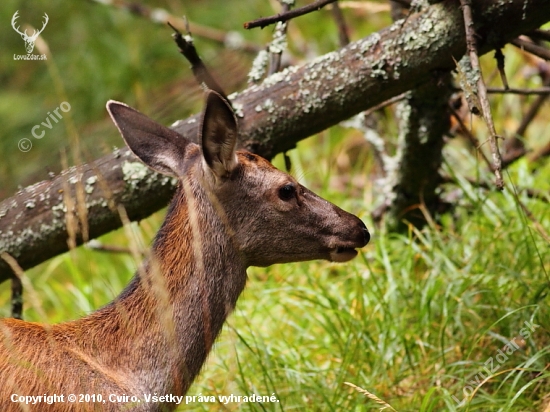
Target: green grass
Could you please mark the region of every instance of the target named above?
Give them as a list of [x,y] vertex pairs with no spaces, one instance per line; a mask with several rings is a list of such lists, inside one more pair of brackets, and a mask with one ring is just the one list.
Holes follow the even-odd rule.
[[[458,410],[458,403],[475,388],[476,393],[463,410],[535,410],[547,393],[550,374],[545,370],[550,348],[547,298],[549,282],[548,242],[541,238],[518,209],[513,196],[482,192],[465,185],[461,187],[471,197],[449,222],[399,237],[374,228],[372,241],[361,256],[352,262],[342,265],[319,262],[250,270],[250,281],[200,381],[194,387],[191,394],[257,393],[278,395],[282,404],[244,404],[229,410],[377,410],[380,406],[343,384],[350,382],[375,394],[399,411],[425,411]],[[525,321],[540,325],[501,366],[495,358],[507,341],[519,335]],[[522,199],[548,228],[548,210],[544,203]],[[495,374],[483,384],[471,387],[477,376],[487,376],[482,367],[492,357]],[[353,202],[343,193],[330,199],[345,207]],[[216,407],[196,404],[194,410],[216,410]]]
[[[458,191],[456,207],[423,229],[397,235],[375,226],[369,217],[378,200],[374,157],[364,145],[358,132],[336,127],[298,145],[290,154],[294,173],[300,181],[334,203],[364,218],[372,233],[372,241],[352,263],[309,262],[250,269],[247,287],[189,396],[268,395],[280,400],[273,403],[192,403],[179,409],[183,411],[294,411],[376,411],[383,406],[344,383],[349,382],[391,404],[398,411],[543,411],[549,401],[550,327],[548,303],[550,280],[550,243],[538,229],[550,232],[549,202],[527,197],[522,188],[534,188],[545,194],[550,188],[550,164],[518,162],[505,176],[509,188],[503,193],[476,188],[466,181],[464,176],[492,179],[468,151],[455,142],[446,147],[445,172],[459,180],[458,186],[445,186],[445,192]],[[129,16],[85,2],[70,4],[38,2],[37,10],[20,9],[39,22],[43,7],[50,13],[49,40],[86,157],[96,157],[122,143],[103,111],[104,101],[113,97],[138,106],[157,120],[167,124],[200,107],[200,92],[184,89],[190,81],[187,66],[169,43],[167,30]],[[127,254],[111,254],[80,248],[26,272],[33,285],[25,291],[25,319],[52,323],[81,317],[115,298],[140,264]],[[0,143],[5,157],[0,167],[2,196],[9,196],[17,186],[47,177],[48,168],[59,169],[59,151],[70,147],[63,127],[45,135],[28,154],[17,151],[17,141],[61,102],[47,68],[8,61],[0,73],[11,84],[0,92],[0,115],[7,119]],[[234,9],[219,1],[210,1],[212,7],[173,6],[175,15],[185,13],[200,23],[235,31],[242,21],[270,13],[265,2],[251,1]],[[335,32],[327,12],[320,17],[325,24],[312,24],[313,15],[295,29],[294,38],[315,39],[322,52],[335,47]],[[508,97],[493,100],[498,130],[515,128],[526,102]],[[388,22],[388,17],[348,15],[355,39]],[[525,321],[540,325],[501,365],[495,359],[508,340],[519,336]],[[133,227],[148,245],[163,219],[162,211]],[[214,68],[224,67],[219,48],[199,38],[199,49]],[[0,29],[10,52],[21,53],[22,43],[9,26]],[[103,244],[129,245],[123,229],[101,237]],[[9,284],[0,285],[0,316],[9,316]],[[517,80],[523,61],[507,54],[509,77]],[[20,2],[9,0],[0,12],[3,21],[9,21]],[[531,134],[544,136],[548,121],[539,118],[530,128]],[[389,135],[396,135],[390,109],[382,127]],[[271,34],[266,30],[245,36],[262,44]],[[489,378],[483,367],[492,357],[494,372]],[[170,8],[169,4],[159,1],[145,3]],[[474,129],[482,137],[485,129],[477,123]],[[531,210],[534,221],[530,220],[521,205]],[[75,37],[63,37],[68,26]],[[299,54],[299,40],[290,45]],[[182,91],[177,94],[162,95],[167,90]],[[284,169],[280,155],[274,162]],[[466,393],[472,396],[459,408]],[[518,187],[518,198],[513,195],[512,187]],[[246,63],[252,57],[238,57]]]

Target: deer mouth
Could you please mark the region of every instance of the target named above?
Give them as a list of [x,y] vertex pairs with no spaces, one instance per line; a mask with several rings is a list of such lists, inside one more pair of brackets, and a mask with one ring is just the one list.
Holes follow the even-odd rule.
[[330,260],[334,262],[346,262],[352,259],[357,256],[358,252],[355,248],[345,247],[339,247],[330,251]]

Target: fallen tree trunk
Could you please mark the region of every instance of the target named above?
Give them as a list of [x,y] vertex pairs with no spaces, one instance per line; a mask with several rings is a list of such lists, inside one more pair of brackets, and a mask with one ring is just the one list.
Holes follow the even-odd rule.
[[[298,141],[430,80],[437,72],[452,70],[465,51],[464,23],[458,1],[448,0],[431,6],[424,12],[415,14],[361,40],[351,43],[343,49],[324,55],[301,67],[292,67],[271,76],[260,85],[253,86],[231,98],[239,118],[241,146],[267,157],[294,147]],[[11,254],[23,269],[27,269],[68,250],[68,221],[80,221],[80,233],[73,236],[74,244],[83,243],[82,233],[87,233],[90,239],[122,226],[118,206],[123,206],[130,220],[142,219],[167,204],[174,189],[174,182],[151,172],[139,163],[125,148],[89,164],[67,170],[51,180],[41,182],[22,190],[14,196],[0,203],[0,251]],[[550,20],[550,3],[546,0],[476,1],[473,7],[479,51],[485,53],[504,44],[522,33],[536,28]],[[191,140],[195,140],[199,121],[199,114],[174,124],[173,128]],[[13,275],[6,262],[0,260],[0,282]]]

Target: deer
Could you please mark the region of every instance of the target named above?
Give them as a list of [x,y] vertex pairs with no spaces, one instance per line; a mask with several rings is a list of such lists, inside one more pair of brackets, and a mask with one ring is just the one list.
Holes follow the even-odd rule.
[[32,35],[30,37],[27,33],[27,29],[23,32],[20,31],[19,26],[16,27],[16,21],[18,18],[18,9],[13,15],[11,23],[13,28],[17,33],[21,35],[22,38],[25,42],[25,47],[28,54],[32,53],[34,49],[36,40],[40,34],[45,28],[49,20],[49,16],[44,12],[44,21],[41,30],[34,30]]
[[[149,253],[128,285],[112,302],[83,318],[58,324],[47,325],[14,319],[0,319],[0,410],[53,412],[86,411],[173,411],[199,373],[224,323],[233,310],[247,280],[247,268],[251,266],[266,267],[274,264],[322,259],[335,262],[348,262],[369,242],[370,234],[362,220],[313,193],[288,174],[275,168],[269,161],[249,151],[237,149],[238,124],[230,102],[215,91],[207,90],[196,144],[123,103],[109,101],[106,108],[128,147],[150,169],[178,179],[178,185],[164,221],[154,239]],[[25,396],[64,394],[64,402],[24,404]],[[67,394],[101,394],[102,401],[78,403],[67,402]],[[147,402],[147,394],[168,395],[157,402]],[[120,404],[119,399],[132,399]]]

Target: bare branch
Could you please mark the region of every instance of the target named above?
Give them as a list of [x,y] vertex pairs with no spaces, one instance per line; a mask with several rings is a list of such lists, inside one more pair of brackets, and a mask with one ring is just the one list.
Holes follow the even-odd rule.
[[335,21],[337,25],[339,34],[339,42],[341,47],[346,46],[350,41],[348,28],[342,12],[339,6],[338,0],[332,4],[332,14]]
[[526,35],[532,38],[537,39],[538,39],[550,42],[550,31],[548,30],[535,29],[535,30],[526,33]]
[[[120,254],[125,254],[132,255],[133,253],[132,248],[124,247],[116,245],[110,245],[104,244],[94,239],[87,243],[83,246],[92,250],[111,253]],[[141,250],[137,253],[143,257],[147,255],[148,250]]]
[[545,60],[550,61],[550,50],[542,46],[537,45],[531,42],[518,38],[514,39],[510,43],[517,47]]
[[269,52],[270,56],[270,62],[269,66],[268,75],[269,76],[281,70],[281,65],[283,49],[286,48],[287,23],[281,23],[276,26],[277,27],[274,33],[272,42],[268,47]]
[[408,9],[411,7],[411,0],[389,0],[391,1],[398,4],[402,7]]
[[537,161],[543,158],[548,157],[550,156],[550,143],[549,141],[546,145],[529,155],[529,160],[533,162]]
[[500,48],[495,50],[495,54],[494,56],[497,61],[497,68],[499,72],[501,79],[503,83],[504,89],[508,90],[509,86],[507,78],[505,72],[505,57]]
[[180,52],[191,64],[193,73],[198,83],[203,84],[208,88],[216,92],[228,100],[226,95],[222,88],[210,73],[199,56],[194,46],[192,37],[189,31],[185,39],[182,35],[169,21],[167,24],[176,32],[172,35],[178,47]]
[[530,88],[510,88],[506,89],[500,88],[492,88],[488,87],[486,92],[489,94],[507,94],[530,95],[546,95],[550,94],[550,87]]
[[263,28],[274,23],[281,22],[285,22],[289,20],[309,13],[315,11],[319,10],[328,4],[329,4],[334,2],[338,0],[318,0],[313,3],[290,11],[281,13],[277,15],[258,19],[253,21],[247,22],[243,25],[245,29],[250,29],[258,27]]
[[[516,136],[524,136],[526,131],[528,127],[539,111],[543,104],[546,100],[548,96],[548,93],[545,93],[538,96],[530,107],[523,119],[522,122],[514,134]],[[544,85],[546,89],[550,89],[550,75],[544,81]]]
[[477,85],[477,92],[484,118],[489,130],[489,139],[493,160],[493,169],[496,179],[496,185],[499,190],[502,190],[504,186],[502,175],[502,160],[497,141],[499,137],[496,133],[490,107],[488,100],[486,88],[479,63],[476,40],[475,36],[471,5],[471,0],[460,0],[462,7],[465,27],[467,48],[471,63],[472,69],[478,73]]
[[364,116],[366,117],[376,111],[391,105],[403,100],[407,97],[405,92],[401,94],[397,95],[381,103],[370,108],[364,112]]
[[[122,0],[114,0],[109,2],[98,0],[88,0],[90,1],[113,7],[130,12],[132,14],[147,19],[153,23],[165,25],[170,21],[172,25],[181,30],[186,30],[186,22],[182,18],[175,16],[164,9],[160,8],[151,8],[141,3]],[[239,50],[254,54],[258,52],[261,48],[256,44],[246,41],[241,34],[235,31],[230,32],[226,32],[210,27],[198,24],[193,22],[189,22],[190,29],[196,36],[208,39],[224,45],[230,49]]]
[[[540,94],[533,102],[524,116],[521,123],[515,132],[507,141],[505,146],[506,150],[506,154],[503,159],[503,167],[507,167],[525,155],[527,151],[522,140],[528,127],[534,119],[545,101],[547,100],[548,94]],[[550,75],[546,75],[543,81],[544,88],[550,88]]]
[[[287,44],[286,38],[287,36],[287,22],[283,23],[277,24],[275,30],[273,34],[273,39],[269,45],[268,50],[270,54],[270,63],[269,67],[268,76],[280,71],[281,67],[282,54]],[[288,2],[282,2],[282,14],[286,13],[291,10],[291,4]]]
[[487,158],[482,150],[480,150],[480,143],[476,136],[473,135],[466,125],[457,111],[451,106],[448,107],[452,115],[460,126],[461,130],[466,136],[470,142],[473,147],[478,151],[482,158],[491,171],[493,166],[490,160]]

